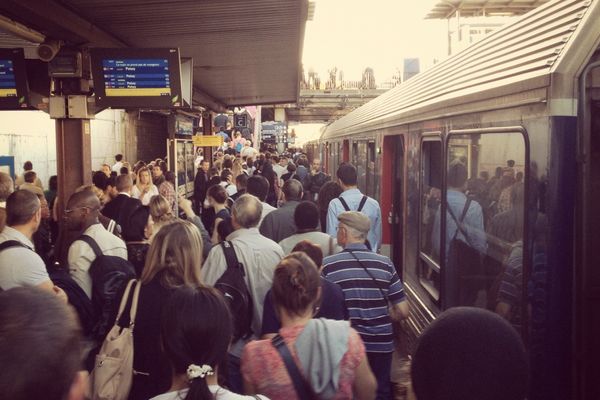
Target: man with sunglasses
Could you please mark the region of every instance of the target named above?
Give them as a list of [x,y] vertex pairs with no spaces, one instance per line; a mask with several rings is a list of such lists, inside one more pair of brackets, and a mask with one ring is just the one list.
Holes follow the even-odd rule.
[[[65,225],[67,229],[78,232],[91,238],[99,247],[103,255],[120,257],[127,261],[127,251],[125,243],[119,238],[105,229],[98,219],[100,208],[100,203],[96,195],[90,190],[83,190],[72,195],[67,203],[67,207],[64,211]],[[71,244],[68,253],[68,262],[71,275],[90,299],[92,291],[92,282],[89,269],[96,256],[89,244],[79,238]]]

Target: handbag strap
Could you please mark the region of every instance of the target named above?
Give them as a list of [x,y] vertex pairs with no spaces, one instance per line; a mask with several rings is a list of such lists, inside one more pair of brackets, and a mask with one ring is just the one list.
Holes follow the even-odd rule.
[[133,296],[131,305],[129,313],[129,328],[133,330],[135,324],[135,320],[137,313],[139,294],[141,283],[134,279],[131,279],[128,283],[122,298],[119,308],[118,313],[115,324],[120,320],[129,299],[129,293],[130,295],[132,285],[136,285],[133,292]]
[[367,268],[355,254],[350,250],[346,250],[359,264],[361,266],[374,282],[376,286],[379,290],[386,301],[389,305],[389,300],[387,295],[384,292],[379,285],[378,281],[376,279]]
[[126,305],[129,298],[130,291],[132,286],[136,280],[134,279],[133,279],[128,282],[120,303],[116,319],[117,323],[119,321],[122,315]]
[[292,380],[294,387],[299,399],[313,399],[316,397],[299,370],[294,360],[290,351],[281,335],[278,334],[270,341],[279,353],[285,365],[289,375]]

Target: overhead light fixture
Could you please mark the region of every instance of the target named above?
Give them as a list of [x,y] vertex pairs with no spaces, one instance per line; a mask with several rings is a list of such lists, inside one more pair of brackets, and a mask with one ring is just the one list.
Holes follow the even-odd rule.
[[57,55],[63,43],[59,40],[51,39],[47,39],[37,47],[37,52],[38,56],[42,61],[49,62]]

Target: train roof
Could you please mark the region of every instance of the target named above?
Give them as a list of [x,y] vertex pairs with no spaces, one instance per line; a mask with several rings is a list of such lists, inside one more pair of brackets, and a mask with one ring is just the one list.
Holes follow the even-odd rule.
[[554,0],[526,14],[464,50],[392,89],[329,125],[320,139],[330,139],[394,125],[495,108],[529,104],[535,102],[547,102],[550,115],[577,115],[577,77],[600,43],[600,0]]

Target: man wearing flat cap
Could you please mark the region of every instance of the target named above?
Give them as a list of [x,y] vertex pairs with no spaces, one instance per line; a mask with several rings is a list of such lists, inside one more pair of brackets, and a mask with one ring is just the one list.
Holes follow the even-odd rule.
[[394,342],[392,320],[400,320],[408,317],[408,306],[402,283],[391,260],[387,257],[371,251],[365,243],[371,226],[371,221],[365,214],[355,211],[347,211],[338,215],[337,242],[345,249],[341,252],[327,257],[323,260],[323,276],[328,280],[337,284],[342,288],[352,327],[358,331],[365,345],[369,364],[378,381],[377,399],[392,399],[390,379],[391,364]]

